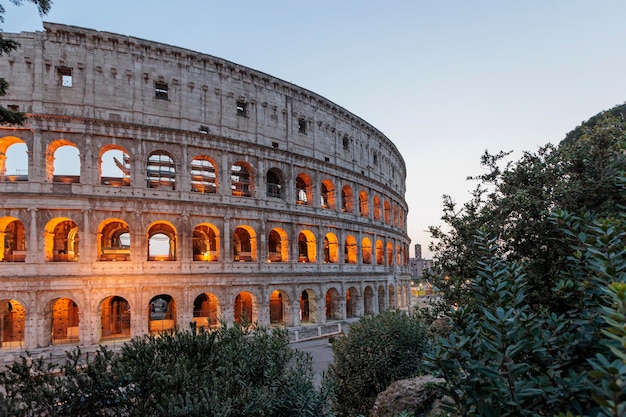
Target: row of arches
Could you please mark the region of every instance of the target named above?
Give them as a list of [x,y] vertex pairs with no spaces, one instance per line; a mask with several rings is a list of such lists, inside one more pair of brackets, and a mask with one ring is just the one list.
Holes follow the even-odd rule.
[[[329,178],[323,179],[317,188],[310,174],[306,172],[299,172],[292,183],[280,168],[272,167],[265,172],[265,196],[271,198],[290,199],[299,205],[317,206],[324,209],[337,210],[346,213],[353,213],[398,227],[403,227],[405,220],[405,213],[399,204],[363,189],[354,192],[352,185],[344,184],[337,188],[333,180]],[[222,181],[217,161],[208,155],[197,155],[192,158],[188,171],[189,191],[199,193],[216,194],[220,192],[242,197],[261,196],[261,192],[255,193],[255,185],[258,183],[253,165],[245,161],[233,161],[227,174],[228,182]],[[55,140],[49,146],[46,155],[46,181],[61,183],[80,183],[80,157],[77,146],[69,140]],[[132,157],[127,149],[119,145],[111,144],[100,149],[98,160],[99,184],[117,187],[131,186],[133,180]],[[145,164],[145,184],[148,189],[178,190],[181,176],[178,172],[178,164],[171,153],[163,150],[157,150],[148,154]],[[29,181],[28,172],[27,145],[22,139],[15,137],[5,137],[0,140],[0,181]],[[229,190],[220,190],[221,183],[226,183]]]
[[[206,222],[197,225],[192,229],[190,250],[192,261],[288,262],[293,261],[305,263],[356,263],[382,265],[408,265],[408,251],[406,245],[389,241],[369,235],[357,240],[353,233],[347,232],[341,242],[334,232],[328,232],[319,237],[311,230],[303,229],[297,233],[297,241],[291,243],[288,231],[279,227],[272,228],[264,240],[266,244],[264,249],[259,250],[259,238],[254,228],[248,225],[240,225],[235,228],[229,241],[230,253],[222,238],[223,234],[214,224]],[[44,228],[43,257],[46,262],[71,262],[79,260],[81,242],[79,228],[71,218],[57,217],[48,221]],[[98,224],[96,244],[97,261],[130,261],[133,243],[138,241],[131,238],[131,228],[129,222],[118,218],[110,218]],[[147,228],[144,246],[147,250],[146,261],[181,261],[179,235],[175,226],[167,221],[156,221]],[[0,237],[4,243],[0,248],[0,261],[11,262],[25,262],[27,250],[27,233],[23,222],[13,216],[0,217]]]
[[[342,293],[335,287],[329,288],[322,296],[312,289],[304,289],[294,296],[290,291],[277,289],[271,292],[269,299],[262,301],[260,296],[252,292],[241,291],[232,298],[213,292],[203,292],[197,295],[186,311],[180,311],[178,299],[167,293],[154,295],[144,306],[135,306],[123,295],[111,295],[98,301],[96,320],[91,320],[100,327],[91,331],[98,340],[86,341],[81,339],[83,323],[90,322],[78,302],[68,297],[54,298],[43,304],[42,310],[34,313],[42,322],[35,327],[44,329],[37,343],[38,347],[50,345],[104,343],[111,341],[126,340],[143,333],[155,334],[180,328],[193,321],[197,327],[215,328],[223,321],[229,323],[250,324],[261,322],[288,327],[293,326],[348,319],[397,307],[402,303],[403,287],[392,285],[367,285],[362,292],[352,285]],[[17,299],[0,299],[0,348],[23,348],[26,344],[26,324],[33,312]]]

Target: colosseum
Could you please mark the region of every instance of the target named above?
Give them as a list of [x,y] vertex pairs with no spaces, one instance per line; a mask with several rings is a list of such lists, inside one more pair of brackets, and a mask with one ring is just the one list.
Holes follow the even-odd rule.
[[243,322],[285,327],[318,326],[410,304],[405,163],[397,148],[385,135],[364,120],[318,94],[256,70],[206,54],[128,36],[45,22],[43,31],[3,35],[20,43],[19,49],[0,58],[0,72],[10,85],[6,96],[0,98],[3,107],[27,113],[25,125],[0,125],[0,235],[4,244],[0,248],[0,356],[23,351],[62,350],[75,345],[90,347],[177,328],[187,328],[192,321],[202,326]]

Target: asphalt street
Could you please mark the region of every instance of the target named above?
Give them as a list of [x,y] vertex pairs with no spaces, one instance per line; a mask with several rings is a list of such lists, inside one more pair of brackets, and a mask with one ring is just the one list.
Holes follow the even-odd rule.
[[320,338],[304,341],[291,343],[291,348],[298,350],[308,352],[311,354],[313,362],[312,361],[312,366],[314,374],[314,382],[316,386],[319,386],[323,373],[327,370],[328,366],[333,360],[332,348],[327,338]]

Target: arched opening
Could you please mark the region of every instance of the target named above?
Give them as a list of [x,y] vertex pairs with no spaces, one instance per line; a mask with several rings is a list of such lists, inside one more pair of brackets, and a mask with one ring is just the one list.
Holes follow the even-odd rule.
[[148,230],[148,261],[176,261],[176,248],[177,244],[176,237],[176,232],[173,226],[167,223],[159,222],[150,226]]
[[387,263],[389,266],[393,265],[393,244],[390,242],[388,242],[387,245]]
[[333,184],[330,180],[326,179],[321,182],[321,207],[327,209],[335,209],[336,200],[335,193],[335,189]]
[[99,247],[98,249],[100,261],[130,261],[130,236],[129,227],[127,223],[121,220],[113,219],[109,219],[101,224],[99,228]]
[[130,339],[131,315],[131,311],[130,306],[127,300],[118,296],[111,296],[104,299],[101,305],[101,342],[107,341],[122,340]]
[[4,242],[0,246],[0,262],[25,262],[26,254],[26,235],[23,223],[19,220],[13,217],[4,217],[0,219],[0,242]]
[[326,316],[326,320],[342,320],[341,301],[341,297],[339,293],[336,288],[330,288],[326,293],[325,302],[326,300],[325,310]]
[[367,314],[373,314],[375,313],[374,306],[375,306],[374,299],[374,293],[373,289],[369,286],[368,285],[365,289],[364,294],[364,313]]
[[377,222],[381,220],[381,202],[379,197],[378,196],[374,196],[373,201],[374,214],[374,218]]
[[51,316],[51,341],[53,345],[62,344],[75,344],[79,343],[79,310],[77,305],[73,300],[66,298],[60,298],[53,301],[49,313]]
[[378,311],[381,312],[385,311],[385,290],[383,285],[378,286]]
[[316,261],[316,243],[314,234],[308,230],[304,230],[299,234],[298,239],[298,262],[302,262],[307,263]]
[[110,145],[100,149],[99,171],[101,184],[119,187],[122,186],[131,186],[131,170],[130,157],[127,151],[122,147],[115,145]]
[[191,163],[191,191],[201,193],[210,193],[212,194],[217,192],[217,171],[215,162],[209,156],[198,156],[193,159]]
[[395,286],[391,283],[388,288],[388,292],[389,302],[388,301],[389,308],[393,309],[397,307],[396,302],[396,295]]
[[233,261],[247,262],[256,261],[257,257],[256,248],[256,236],[253,229],[248,226],[238,226],[233,233]]
[[52,169],[52,181],[54,182],[67,184],[80,182],[80,169],[81,165],[79,151],[75,144],[64,140],[59,140],[51,144],[49,148],[49,153],[50,165]]
[[26,316],[26,310],[23,305],[16,300],[12,299],[0,300],[0,348],[21,348],[24,344],[24,340]]
[[268,238],[268,262],[288,262],[288,247],[289,247],[287,234],[284,230],[277,228],[270,230]]
[[215,262],[219,260],[219,256],[220,240],[217,228],[211,224],[205,223],[206,224],[201,224],[195,227],[192,234],[192,239],[193,261],[200,261]]
[[256,316],[255,311],[254,298],[252,294],[244,291],[245,292],[241,292],[236,296],[234,304],[234,319],[235,323],[246,326],[253,324]]
[[252,169],[246,162],[237,162],[231,166],[231,190],[233,196],[252,197],[253,186]]
[[313,323],[317,322],[316,314],[317,308],[317,302],[315,294],[313,290],[308,289],[301,292],[300,297],[300,321],[304,324],[309,323]]
[[371,240],[366,237],[362,239],[362,262],[365,264],[371,264],[372,262],[372,247]]
[[358,293],[355,287],[350,287],[346,293],[346,318],[352,318],[357,317],[358,313]]
[[345,240],[344,247],[344,262],[353,264],[357,262],[357,244],[356,240],[353,235],[348,235]]
[[176,172],[175,163],[173,157],[164,151],[156,151],[149,154],[147,165],[147,173],[146,177],[147,183],[147,187],[153,189],[176,190]]
[[213,293],[203,293],[195,297],[193,311],[193,319],[197,328],[203,327],[208,329],[219,327],[219,318],[220,314],[219,309],[219,300]]
[[397,245],[396,243],[396,265],[402,266],[403,264],[403,251],[402,246],[399,242]]
[[386,224],[391,224],[391,205],[389,201],[390,200],[385,200],[384,203],[384,220]]
[[352,213],[354,208],[354,197],[353,192],[350,186],[346,185],[342,188],[342,212],[347,213]]
[[308,205],[312,204],[313,199],[312,186],[312,180],[307,174],[301,173],[296,177],[296,204]]
[[77,225],[72,220],[65,218],[56,218],[47,223],[44,241],[44,246],[45,260],[48,262],[74,262],[79,260],[79,235]]
[[169,295],[163,293],[152,298],[149,303],[149,330],[150,334],[156,334],[164,332],[173,331],[176,329],[176,304],[174,299]]
[[359,194],[359,211],[361,216],[366,217],[369,215],[369,204],[367,192],[363,189]]
[[29,166],[28,159],[28,150],[27,146],[23,140],[19,138],[10,136],[0,139],[0,181],[14,182],[19,181],[28,181],[28,170]]
[[399,220],[398,207],[399,206],[395,205],[393,207],[393,225],[396,227],[400,226],[399,225]]
[[271,293],[270,298],[270,323],[273,325],[283,325],[288,324],[288,320],[285,318],[288,317],[288,301],[287,294],[282,291],[276,290]]
[[339,251],[338,240],[335,234],[331,233],[327,233],[324,240],[324,263],[339,263],[338,257]]
[[376,243],[376,264],[379,265],[383,265],[384,263],[384,250],[383,243],[381,240],[377,240]]
[[266,178],[266,191],[268,197],[279,198],[284,198],[282,189],[283,177],[282,172],[276,168],[272,168],[267,171]]

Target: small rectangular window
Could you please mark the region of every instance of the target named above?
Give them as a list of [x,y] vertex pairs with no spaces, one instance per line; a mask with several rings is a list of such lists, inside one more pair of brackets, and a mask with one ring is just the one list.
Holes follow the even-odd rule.
[[243,117],[247,117],[247,103],[242,101],[237,101],[236,106],[237,111],[237,115]]
[[346,136],[344,136],[343,139],[343,149],[347,151],[348,150],[349,150],[350,145],[349,138]]
[[59,67],[58,69],[58,73],[60,84],[63,87],[72,87],[73,85],[72,70],[71,68],[63,67]]
[[373,155],[373,161],[374,165],[378,165],[378,156],[375,152]]
[[305,120],[303,119],[299,119],[298,122],[298,133],[303,134],[307,134],[307,124]]
[[278,149],[279,147],[279,146],[278,142],[272,142],[272,147]]
[[168,100],[168,92],[169,92],[167,84],[162,82],[155,82],[154,86],[155,90],[155,98],[164,100]]

